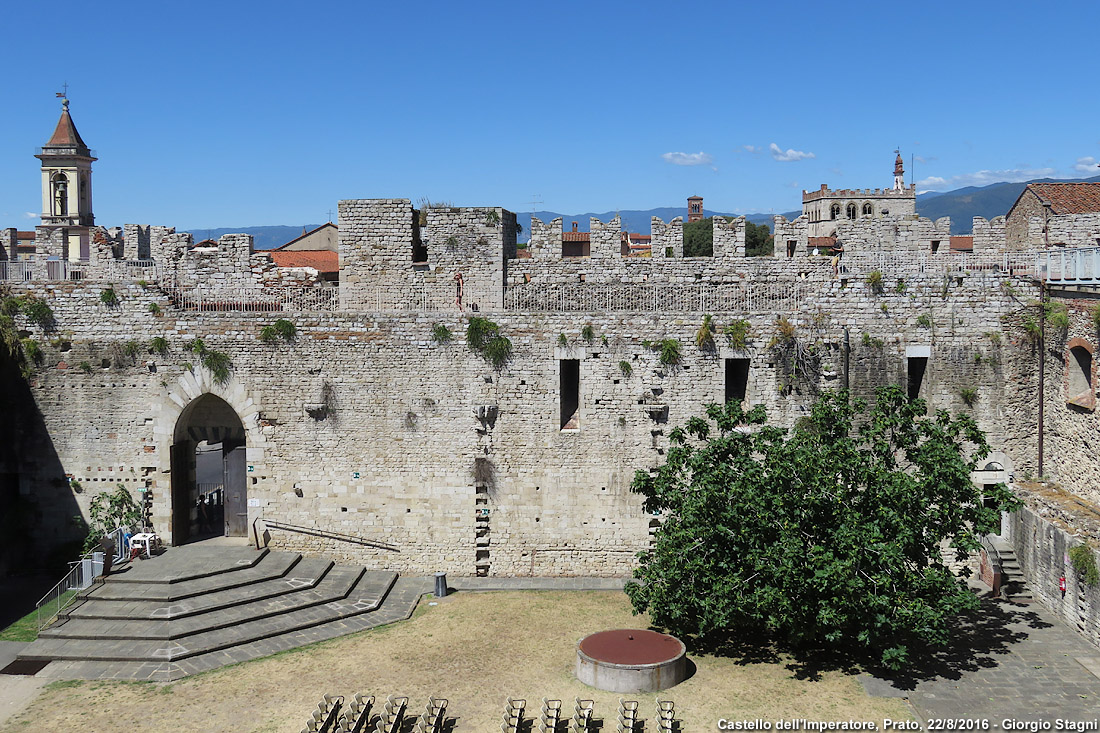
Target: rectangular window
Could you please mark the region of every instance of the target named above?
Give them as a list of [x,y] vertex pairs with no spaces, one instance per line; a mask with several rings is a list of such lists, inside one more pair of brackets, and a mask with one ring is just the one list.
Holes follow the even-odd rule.
[[725,360],[725,403],[734,400],[740,401],[746,399],[749,371],[749,359],[743,358],[730,358]]
[[564,359],[559,361],[560,426],[560,430],[574,430],[579,429],[579,359]]
[[938,252],[940,245],[940,240],[931,240],[931,251],[934,253]]
[[920,396],[920,392],[928,361],[928,357],[909,357],[907,360],[907,392],[910,400],[916,399]]

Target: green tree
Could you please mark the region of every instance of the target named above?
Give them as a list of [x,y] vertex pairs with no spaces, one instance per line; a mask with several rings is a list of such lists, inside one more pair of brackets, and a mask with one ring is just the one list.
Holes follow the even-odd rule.
[[[692,257],[713,256],[713,216],[699,221],[683,224],[684,257]],[[756,225],[746,220],[746,256],[770,255],[773,251],[773,238],[767,225]],[[726,221],[732,221],[732,217],[726,217]]]
[[746,220],[746,256],[764,256],[773,254],[774,239],[768,226],[764,224],[756,225],[751,222]]
[[683,236],[684,246],[683,253],[684,257],[694,257],[713,256],[713,229],[712,216],[696,222],[683,223]]
[[117,484],[116,490],[110,493],[102,492],[92,499],[89,509],[89,533],[85,541],[84,553],[97,548],[100,539],[120,526],[138,526],[142,520],[141,508],[123,484]]
[[653,548],[640,554],[640,565],[626,589],[636,613],[648,611],[656,624],[705,644],[732,635],[769,635],[794,647],[826,645],[871,650],[887,665],[897,669],[907,660],[907,645],[916,637],[936,645],[947,644],[950,617],[977,606],[977,600],[943,563],[938,546],[945,539],[960,558],[979,548],[979,537],[994,529],[999,511],[1019,505],[1003,484],[986,492],[993,506],[985,506],[969,475],[990,448],[971,417],[941,412],[926,418],[923,400],[909,401],[899,386],[882,387],[871,407],[842,393],[825,393],[791,432],[768,424],[762,405],[744,412],[738,401],[706,407],[706,417],[695,417],[671,432],[668,459],[658,470],[637,472],[631,489],[645,497],[645,510],[665,515]]

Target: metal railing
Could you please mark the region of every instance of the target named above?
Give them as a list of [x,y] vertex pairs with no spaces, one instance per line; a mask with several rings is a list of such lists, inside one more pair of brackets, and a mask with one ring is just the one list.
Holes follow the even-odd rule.
[[591,285],[578,284],[527,284],[510,286],[505,290],[504,310],[563,312],[623,311],[628,312],[759,312],[797,309],[804,299],[806,286],[798,283],[690,284],[639,284]]
[[[252,524],[253,533],[256,549],[261,549],[261,537],[265,538],[262,545],[266,546],[271,529],[302,534],[355,544],[393,552],[401,552],[398,547],[380,542],[365,539],[357,536],[320,528],[303,526],[285,523],[274,520],[257,517]],[[262,521],[263,527],[263,532],[260,531],[259,526]]]
[[1034,252],[951,252],[945,251],[940,253],[857,252],[843,255],[841,266],[850,273],[863,274],[878,270],[886,274],[921,274],[986,273],[1038,277]]
[[30,282],[33,277],[32,265],[35,263],[28,261],[13,261],[5,260],[0,262],[0,281]]
[[40,630],[57,618],[61,611],[76,600],[78,592],[89,587],[97,576],[102,574],[104,553],[94,552],[85,555],[71,565],[69,572],[46,594],[37,602],[37,628]]
[[1100,285],[1100,247],[1083,247],[1081,248],[1062,248],[1043,251],[1035,255],[1034,264],[1036,276],[1050,284]]
[[[69,572],[48,592],[37,603],[37,628],[40,630],[57,618],[63,609],[75,602],[79,592],[91,586],[95,579],[103,574],[105,552],[101,551],[94,551],[85,554],[75,562],[70,562]],[[126,544],[126,527],[118,527],[106,536],[102,546],[112,548],[113,556],[112,561],[117,562],[126,558],[128,551]]]
[[244,288],[214,288],[167,286],[162,285],[160,289],[167,296],[174,307],[183,310],[214,312],[226,311],[267,312],[336,311],[339,305],[339,292],[337,288],[319,287],[266,287]]

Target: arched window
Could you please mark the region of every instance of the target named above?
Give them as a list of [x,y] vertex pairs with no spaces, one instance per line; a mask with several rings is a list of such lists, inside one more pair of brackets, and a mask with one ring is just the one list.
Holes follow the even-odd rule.
[[66,216],[68,213],[68,195],[67,191],[68,181],[66,174],[62,173],[57,173],[53,179],[53,190],[54,214],[58,216]]
[[857,206],[853,203],[849,203],[846,208],[846,214],[848,219],[853,219],[853,220],[857,218]]
[[840,215],[841,210],[841,206],[838,204],[833,204],[830,210],[830,218],[833,220],[837,219]]
[[1067,400],[1070,404],[1087,409],[1095,409],[1095,395],[1093,387],[1093,354],[1082,339],[1073,339],[1070,343],[1068,364]]
[[871,203],[867,201],[863,206],[862,212],[864,216],[871,216],[873,213],[873,208]]

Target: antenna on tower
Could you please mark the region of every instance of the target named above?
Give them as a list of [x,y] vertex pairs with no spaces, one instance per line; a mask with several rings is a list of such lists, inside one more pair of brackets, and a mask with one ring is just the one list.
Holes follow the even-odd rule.
[[530,202],[531,208],[531,215],[533,219],[536,212],[536,206],[540,204],[545,203],[539,198],[539,194],[533,194]]

